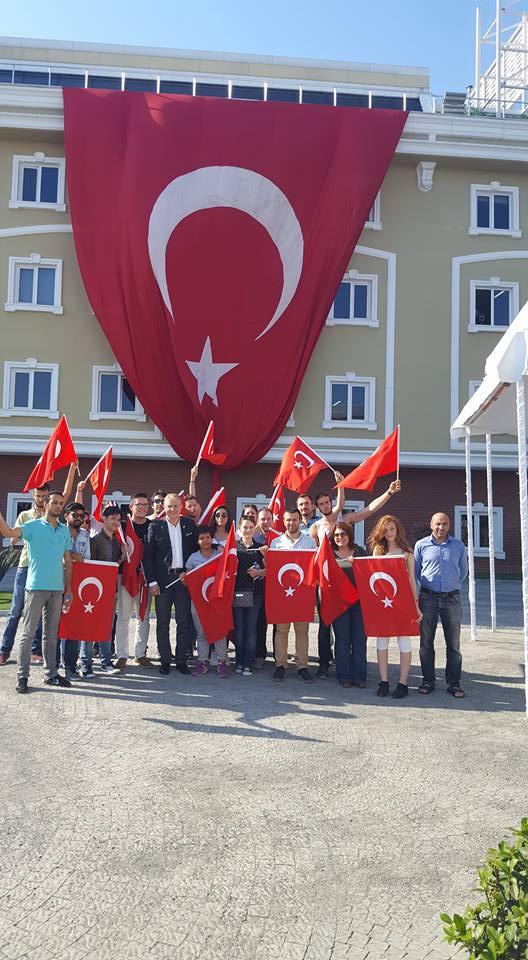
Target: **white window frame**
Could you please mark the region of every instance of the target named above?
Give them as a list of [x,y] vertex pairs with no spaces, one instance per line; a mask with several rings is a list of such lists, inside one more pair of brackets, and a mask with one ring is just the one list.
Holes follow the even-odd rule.
[[[15,526],[16,519],[21,511],[18,507],[18,505],[21,501],[30,502],[31,506],[35,506],[30,493],[23,493],[9,492],[7,495],[7,500],[5,516],[7,525],[12,528]],[[10,546],[11,542],[10,538],[3,538],[3,546]]]
[[[358,285],[367,285],[367,318],[334,318],[334,301],[332,304],[330,312],[326,322],[328,326],[344,325],[376,327],[379,327],[378,310],[377,306],[378,276],[374,274],[361,274],[355,269],[351,269],[345,273],[341,282],[349,283],[351,287]],[[352,295],[351,297],[351,310],[352,308]]]
[[[469,292],[469,307],[468,332],[473,333],[489,332],[503,334],[509,327],[497,326],[492,323],[489,325],[483,324],[481,325],[474,322],[476,298],[476,293],[477,289],[487,289],[491,290],[502,289],[510,291],[510,325],[519,311],[519,282],[501,281],[499,277],[492,277],[487,280],[471,280]],[[493,310],[493,296],[492,298],[492,312]]]
[[[323,429],[338,429],[349,428],[371,430],[377,430],[377,424],[375,420],[375,405],[376,379],[371,377],[359,377],[354,373],[347,372],[343,375],[329,375],[325,377],[324,414],[324,418],[321,425]],[[366,414],[366,420],[359,420],[333,421],[331,417],[332,393],[332,385],[342,383],[357,386],[364,386],[366,390],[365,404]]]
[[117,363],[109,365],[97,365],[93,366],[92,384],[92,395],[91,410],[89,414],[90,421],[109,420],[132,420],[138,422],[145,422],[147,418],[143,408],[136,397],[135,411],[129,411],[107,412],[99,410],[100,404],[100,378],[101,374],[116,374],[124,378],[123,371]]
[[[24,361],[4,361],[3,403],[0,412],[1,417],[21,416],[26,417],[43,417],[54,420],[59,418],[58,401],[58,385],[59,363],[38,362],[35,358],[28,358]],[[44,371],[51,373],[50,401],[50,410],[44,410],[32,408],[14,408],[14,401],[15,373],[20,372],[31,372]]]
[[[357,544],[363,547],[365,546],[364,521],[363,519],[362,521],[352,524],[352,529],[354,533],[354,539]],[[365,508],[365,503],[361,500],[346,500],[342,513],[345,515],[346,513],[351,511],[358,512]]]
[[[478,502],[473,505],[473,524],[474,556],[479,557],[489,557],[489,548],[480,545],[480,530],[479,517],[482,515],[487,515],[487,505]],[[494,554],[496,559],[505,559],[503,535],[503,507],[493,506],[494,524],[494,539],[495,549]],[[462,526],[462,516],[467,515],[467,510],[465,505],[458,505],[454,507],[454,536],[461,540]]]
[[[62,315],[64,311],[61,300],[62,296],[62,260],[58,259],[43,258],[39,253],[33,253],[28,257],[9,257],[7,300],[4,305],[6,312],[20,311],[33,312],[42,312]],[[35,268],[42,267],[55,269],[54,303],[52,305],[32,303],[22,303],[18,301],[18,275],[20,268]],[[36,288],[34,279],[34,292]]]
[[[36,152],[33,156],[17,155],[13,156],[11,195],[8,207],[12,209],[27,208],[50,209],[59,212],[66,211],[65,196],[65,157],[47,157],[43,152]],[[23,169],[28,167],[37,168],[37,196],[40,190],[41,172],[43,167],[58,167],[57,202],[25,201],[21,199],[23,178]]]
[[469,380],[468,385],[468,400],[470,399],[483,382],[482,380]]
[[378,231],[382,231],[382,224],[380,210],[380,199],[381,195],[379,191],[375,198],[367,219],[364,226],[365,228]]
[[249,503],[257,505],[257,510],[268,507],[271,497],[269,494],[259,493],[258,494],[245,497],[237,497],[236,504],[236,514],[234,518],[235,528],[242,513],[242,506]]
[[[522,236],[519,224],[519,186],[505,186],[497,181],[493,181],[488,184],[471,184],[470,193],[470,225],[468,231],[468,235],[500,235],[518,238]],[[495,193],[508,194],[510,198],[510,229],[496,229],[492,227],[477,227],[477,197],[482,194],[492,198]]]

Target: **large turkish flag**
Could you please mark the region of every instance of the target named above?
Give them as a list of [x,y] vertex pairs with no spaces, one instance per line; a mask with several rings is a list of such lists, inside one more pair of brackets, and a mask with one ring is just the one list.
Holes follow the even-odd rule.
[[225,637],[233,628],[233,621],[231,599],[226,597],[226,602],[222,604],[219,599],[214,599],[211,591],[219,570],[223,564],[223,553],[219,552],[200,566],[185,574],[185,583],[195,607],[207,641],[211,644]]
[[118,564],[100,561],[84,561],[73,563],[71,591],[73,599],[69,612],[61,615],[58,633],[60,638],[89,642],[102,642],[110,640],[114,613],[118,568]]
[[420,631],[417,621],[416,603],[411,588],[405,557],[374,556],[354,559],[354,575],[358,592],[366,632],[368,636],[410,636],[419,635]]
[[314,568],[315,550],[275,550],[271,547],[266,556],[265,601],[267,623],[313,622],[314,618],[315,601]]
[[[63,90],[68,188],[77,258],[90,303],[129,382],[147,412],[180,456],[194,463],[207,425],[214,418],[218,448],[227,452],[226,469],[256,461],[272,446],[290,415],[307,366],[337,290],[401,134],[407,114],[403,112],[90,90]],[[264,376],[255,379],[255,359]]]

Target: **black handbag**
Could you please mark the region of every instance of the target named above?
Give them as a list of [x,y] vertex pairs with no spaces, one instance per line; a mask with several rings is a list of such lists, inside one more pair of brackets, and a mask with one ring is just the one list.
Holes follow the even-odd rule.
[[254,599],[252,590],[243,590],[239,591],[235,591],[233,601],[233,607],[250,608],[254,606]]

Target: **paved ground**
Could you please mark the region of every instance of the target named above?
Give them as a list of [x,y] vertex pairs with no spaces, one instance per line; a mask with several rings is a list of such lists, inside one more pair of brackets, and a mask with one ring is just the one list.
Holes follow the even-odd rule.
[[428,699],[416,694],[418,671],[414,670],[412,694],[403,702],[376,700],[374,665],[367,690],[343,690],[331,679],[306,687],[292,674],[282,686],[271,682],[271,665],[249,679],[192,678],[133,669],[124,677],[102,677],[66,691],[42,688],[38,670],[32,670],[33,691],[24,698],[14,695],[14,663],[0,669],[2,735],[0,742],[0,958],[40,960],[310,960],[434,960],[455,955],[442,941],[438,913],[460,908],[469,897],[479,859],[526,811],[527,758],[520,630],[512,629],[494,636],[482,629],[478,645],[464,641],[466,701],[456,702],[440,685]]

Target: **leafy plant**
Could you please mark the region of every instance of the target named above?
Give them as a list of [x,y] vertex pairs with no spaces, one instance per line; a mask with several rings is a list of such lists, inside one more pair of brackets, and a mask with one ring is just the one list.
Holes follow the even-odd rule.
[[485,899],[473,906],[468,905],[463,915],[455,914],[451,917],[447,914],[440,914],[444,927],[445,940],[458,946],[466,951],[468,960],[528,960],[528,817],[522,819],[519,830],[509,828],[516,839],[510,843],[505,840],[500,842],[497,849],[489,849],[482,867],[478,871],[479,885],[474,891],[484,895]]

